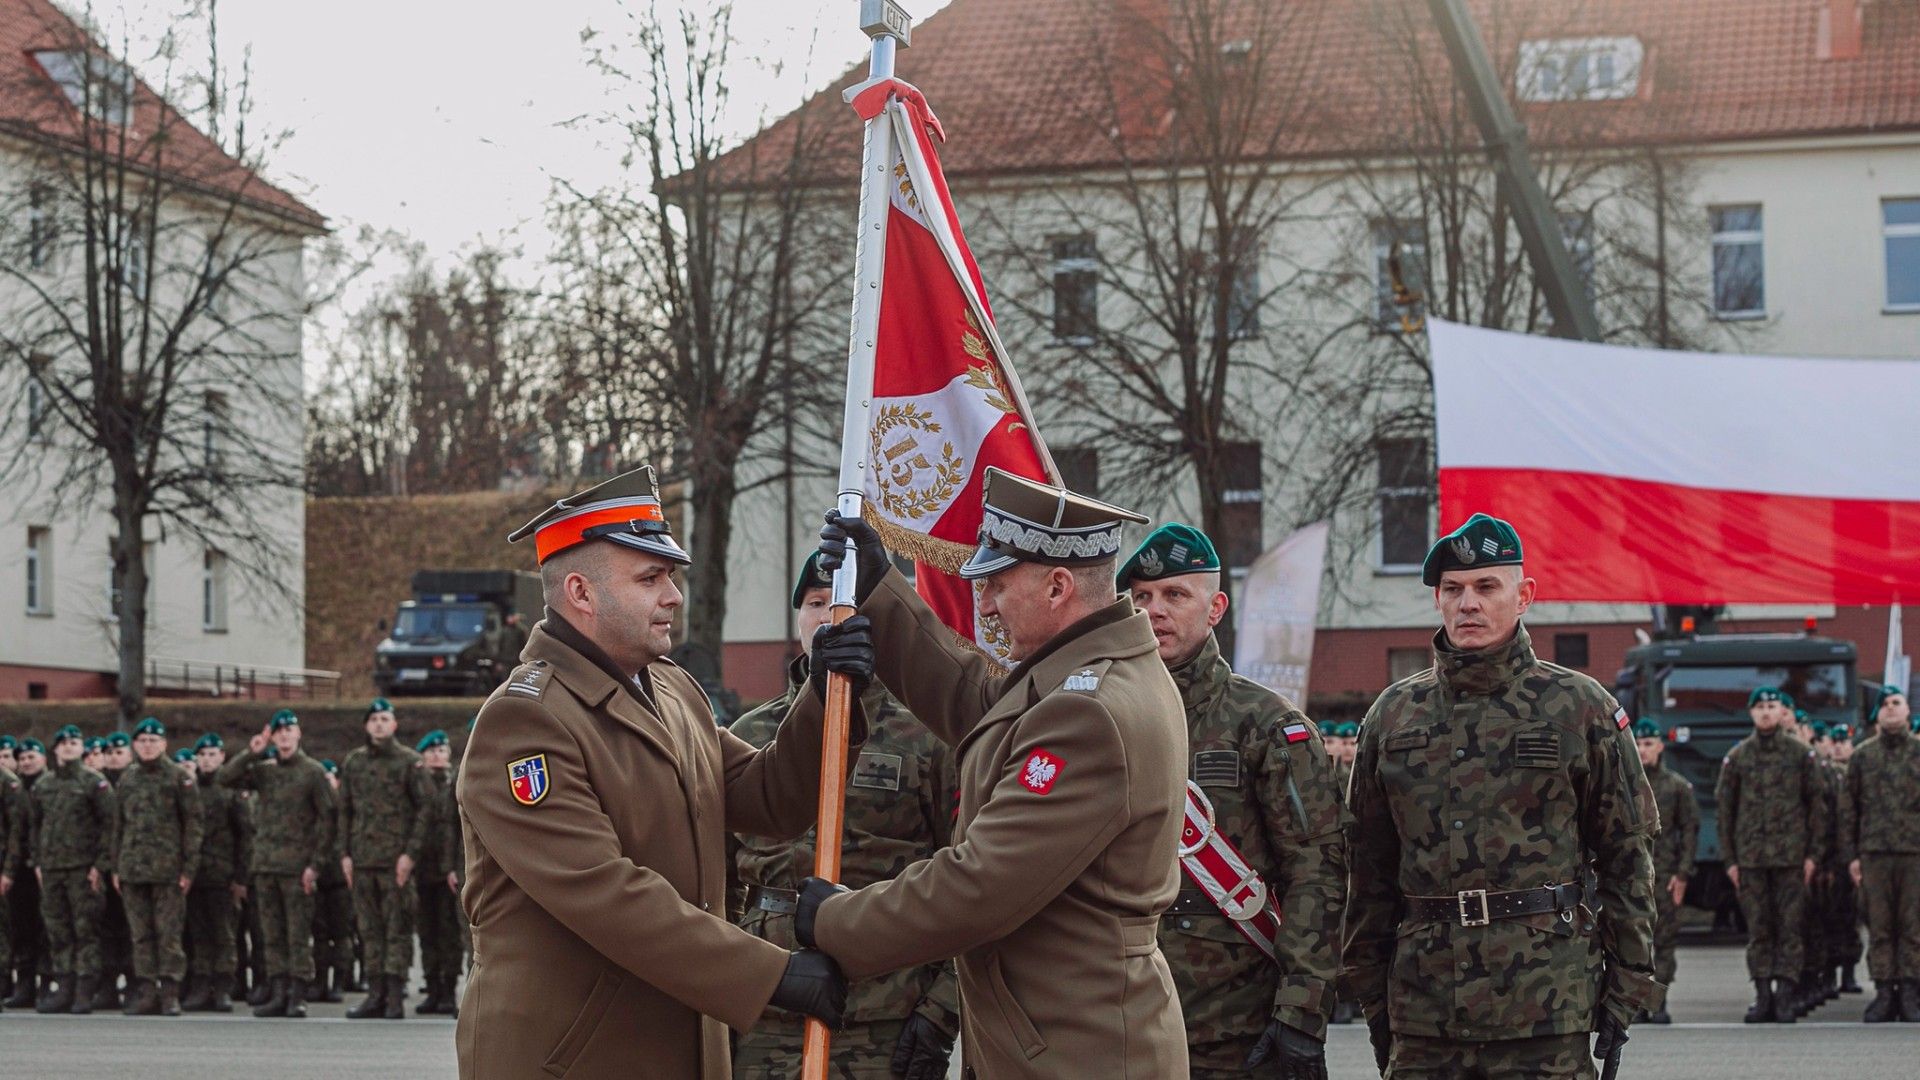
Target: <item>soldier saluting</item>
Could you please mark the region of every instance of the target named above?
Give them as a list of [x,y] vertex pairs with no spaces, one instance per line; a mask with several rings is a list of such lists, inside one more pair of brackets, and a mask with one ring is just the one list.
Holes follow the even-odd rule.
[[1325,1078],[1325,1035],[1339,970],[1338,941],[1345,889],[1344,812],[1331,758],[1311,722],[1291,701],[1232,671],[1212,632],[1229,608],[1215,546],[1203,532],[1175,522],[1152,533],[1120,568],[1118,585],[1150,620],[1158,650],[1183,698],[1190,756],[1187,827],[1182,839],[1183,889],[1159,923],[1159,942],[1179,990],[1193,1078],[1245,1077],[1270,1059],[1278,1063],[1281,1080]]
[[[1432,547],[1422,568],[1444,625],[1434,638],[1435,665],[1386,689],[1362,724],[1348,803],[1354,818],[1345,962],[1349,985],[1369,1024],[1378,1066],[1397,1080],[1531,1080],[1542,1076],[1592,1077],[1587,1036],[1598,1031],[1593,1058],[1616,1054],[1636,1013],[1659,1007],[1661,991],[1653,976],[1651,836],[1658,824],[1650,791],[1617,702],[1592,678],[1538,659],[1521,620],[1535,596],[1535,582],[1524,574],[1520,538],[1507,522],[1478,514]],[[1588,895],[1581,878],[1590,864],[1597,877],[1597,895]],[[1596,985],[1594,958],[1605,960]]]

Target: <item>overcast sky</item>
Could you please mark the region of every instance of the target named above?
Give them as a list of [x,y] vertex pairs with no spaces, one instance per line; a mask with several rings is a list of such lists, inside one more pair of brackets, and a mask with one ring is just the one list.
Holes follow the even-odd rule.
[[[336,0],[311,7],[282,0],[220,0],[222,50],[231,65],[244,45],[252,50],[257,115],[267,128],[292,131],[268,171],[347,233],[364,226],[404,231],[439,257],[506,236],[536,257],[547,242],[538,222],[554,176],[593,187],[618,179],[617,156],[588,132],[565,127],[568,120],[609,106],[606,81],[586,66],[582,28],[615,33],[648,0],[517,0]],[[758,121],[790,110],[866,53],[866,37],[857,29],[858,0],[735,0],[734,124],[744,136]],[[123,2],[138,32],[149,34],[178,8],[172,0],[95,0],[96,13]],[[916,19],[943,7],[948,0],[905,0]],[[659,0],[664,13],[687,7],[681,0]],[[748,61],[778,62],[778,71]]]

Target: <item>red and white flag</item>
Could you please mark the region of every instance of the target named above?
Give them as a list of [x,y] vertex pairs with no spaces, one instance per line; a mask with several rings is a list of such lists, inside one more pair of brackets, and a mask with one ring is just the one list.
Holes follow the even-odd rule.
[[1681,603],[1885,603],[1920,596],[1920,454],[1913,441],[1913,408],[1920,399],[1920,361],[1775,357],[1650,350],[1527,336],[1428,320],[1436,399],[1441,528],[1450,530],[1478,511],[1512,520],[1522,537],[1527,563],[1544,599]]
[[1054,469],[994,323],[981,275],[967,246],[938,159],[936,145],[945,135],[918,90],[894,79],[868,88],[852,101],[864,121],[884,114],[894,128],[891,197],[885,225],[885,258],[875,355],[865,510],[893,550],[917,560],[917,591],[951,629],[1004,661],[1007,643],[997,626],[983,626],[976,613],[974,587],[955,574],[974,549],[982,517],[982,486],[988,465],[1030,479],[1056,483]]

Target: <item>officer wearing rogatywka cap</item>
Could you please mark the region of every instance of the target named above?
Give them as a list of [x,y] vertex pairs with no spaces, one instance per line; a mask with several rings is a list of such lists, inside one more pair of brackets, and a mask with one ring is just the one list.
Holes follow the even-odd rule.
[[[1651,837],[1658,824],[1653,797],[1626,729],[1629,717],[1598,682],[1536,657],[1523,619],[1535,596],[1535,582],[1524,572],[1521,539],[1509,522],[1477,514],[1433,545],[1422,568],[1443,624],[1434,637],[1435,666],[1388,687],[1362,722],[1349,799],[1353,819],[1349,907],[1344,956],[1349,986],[1367,1017],[1380,1069],[1402,1079],[1593,1077],[1595,1060],[1615,1055],[1636,1013],[1658,1009],[1662,994],[1653,974]],[[1583,878],[1591,865],[1599,895],[1589,896]]]
[[823,565],[833,569],[855,549],[861,613],[874,621],[880,676],[937,737],[964,750],[955,843],[893,878],[847,894],[812,879],[802,891],[795,931],[835,956],[855,979],[956,956],[966,1013],[962,1022],[968,1075],[992,1078],[1087,1076],[1187,1077],[1186,1035],[1154,928],[1179,889],[1178,853],[1187,758],[1185,732],[1166,720],[1182,711],[1179,694],[1159,657],[1151,625],[1114,587],[1125,525],[1145,522],[1139,514],[989,467],[977,548],[958,572],[978,584],[978,613],[999,619],[1019,666],[1003,676],[984,655],[963,645],[895,570],[877,532],[863,522],[830,515],[822,537]]
[[[535,540],[548,612],[521,653],[524,660],[481,709],[467,743],[457,788],[469,867],[462,903],[471,917],[474,961],[460,1011],[456,1041],[462,1078],[522,1078],[546,1072],[589,1078],[630,1076],[640,1061],[650,1076],[722,1080],[729,1075],[728,1028],[751,1029],[770,1003],[839,1024],[845,1004],[845,980],[819,952],[790,952],[739,929],[726,919],[727,831],[792,837],[812,823],[817,806],[826,671],[812,677],[771,745],[758,751],[715,725],[706,695],[692,677],[668,661],[672,621],[682,599],[674,572],[692,560],[673,539],[651,468],[640,468],[552,505],[510,536]],[[820,630],[812,654],[860,685],[872,676],[871,637],[863,620]],[[856,746],[866,727],[857,707],[851,729]]]
[[[1652,845],[1656,907],[1654,930],[1655,978],[1670,988],[1676,973],[1680,907],[1696,865],[1699,817],[1695,794],[1691,783],[1664,761],[1666,741],[1664,730],[1649,719],[1634,722],[1632,729],[1640,761],[1654,796],[1660,827]],[[1671,1016],[1664,1005],[1647,1013],[1642,1020],[1657,1024],[1670,1024]]]
[[1192,1077],[1213,1079],[1263,1074],[1271,1061],[1282,1080],[1325,1077],[1325,1029],[1333,1011],[1345,886],[1344,809],[1331,760],[1315,727],[1294,703],[1232,670],[1213,633],[1229,607],[1216,548],[1204,531],[1172,522],[1152,532],[1119,568],[1118,586],[1149,619],[1159,654],[1183,697],[1188,743],[1188,833],[1183,835],[1182,890],[1159,924],[1159,942],[1179,991]]

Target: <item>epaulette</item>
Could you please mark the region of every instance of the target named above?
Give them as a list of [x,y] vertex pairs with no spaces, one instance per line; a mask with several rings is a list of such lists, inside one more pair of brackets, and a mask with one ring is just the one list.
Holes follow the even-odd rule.
[[545,660],[535,660],[521,665],[515,669],[504,688],[505,692],[537,700],[542,698],[553,670]]
[[1060,689],[1067,692],[1090,693],[1097,692],[1100,682],[1112,664],[1112,660],[1105,660],[1071,673],[1063,682]]

